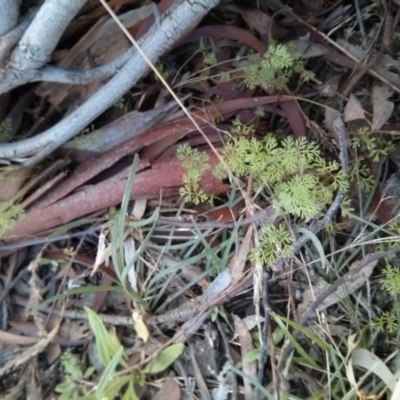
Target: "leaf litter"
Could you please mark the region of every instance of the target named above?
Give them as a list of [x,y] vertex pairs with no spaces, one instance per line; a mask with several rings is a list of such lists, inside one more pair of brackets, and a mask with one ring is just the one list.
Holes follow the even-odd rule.
[[[56,392],[63,396],[127,396],[142,398],[182,398],[184,392],[194,396],[255,399],[287,396],[343,399],[355,393],[361,398],[377,398],[387,392],[394,400],[399,391],[395,340],[398,329],[396,301],[400,288],[398,252],[398,192],[391,192],[391,203],[381,195],[398,171],[393,155],[398,127],[396,107],[400,91],[397,54],[391,47],[399,38],[395,28],[389,35],[373,17],[380,10],[370,1],[362,21],[353,9],[319,2],[319,11],[303,2],[300,8],[284,8],[272,3],[258,9],[238,4],[218,6],[157,64],[215,149],[209,149],[201,132],[178,110],[158,78],[150,74],[76,138],[55,151],[54,158],[35,169],[15,166],[2,168],[2,201],[23,204],[24,216],[2,233],[0,277],[3,324],[0,333],[0,395],[11,395],[25,365],[36,369],[37,386],[51,398]],[[320,145],[326,160],[342,162],[349,184],[347,188],[337,185],[336,196],[311,219],[302,218],[280,208],[270,183],[256,180],[253,175],[216,177],[213,172],[224,149],[241,135],[261,144],[267,132],[273,132],[279,139],[304,137]],[[66,32],[65,47],[53,54],[58,67],[89,70],[114,59],[131,45],[102,7],[83,8]],[[85,86],[43,82],[21,99],[10,93],[11,131],[13,141],[29,136],[67,115],[105,83],[100,80]],[[246,86],[245,79],[254,67],[254,51],[262,56],[272,44],[290,43],[292,76],[286,76],[283,68],[273,79],[285,83],[274,87]],[[175,154],[182,143],[207,153],[210,167],[198,183],[211,199],[203,204],[184,203],[179,195],[187,174]],[[293,236],[293,254],[277,258],[272,265],[258,265],[254,250],[265,226],[274,224]],[[137,2],[126,0],[112,2],[132,34],[139,38],[151,25],[152,6],[137,7]],[[131,193],[125,193],[134,155],[140,155]],[[347,140],[337,135],[336,113],[343,113]],[[117,214],[124,195],[135,202],[123,215]],[[274,218],[251,219],[271,206]],[[17,273],[30,264],[28,281]],[[394,16],[396,3],[381,20]],[[159,9],[166,10],[172,2],[162,1]],[[330,185],[338,184],[327,173],[325,178]],[[311,244],[305,231],[317,237]],[[73,357],[78,357],[81,365],[73,367]],[[47,366],[53,379],[44,379]],[[372,47],[365,42],[373,37],[376,42]],[[381,382],[374,386],[371,373]],[[73,32],[81,25],[80,38]],[[26,392],[29,380],[21,381]],[[88,347],[89,336],[97,339]],[[284,254],[278,243],[276,254]],[[94,365],[99,375],[91,375]],[[312,173],[303,169],[302,177]],[[344,166],[349,157],[349,172]]]

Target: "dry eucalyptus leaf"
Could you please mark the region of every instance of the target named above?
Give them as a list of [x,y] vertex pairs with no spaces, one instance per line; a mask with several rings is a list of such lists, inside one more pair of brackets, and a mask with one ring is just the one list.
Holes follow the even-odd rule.
[[333,110],[329,108],[325,108],[324,115],[324,124],[327,130],[328,129],[330,131],[332,130],[335,114],[334,110]]
[[181,390],[179,385],[175,379],[171,378],[167,378],[164,382],[159,390],[155,395],[152,400],[162,400],[166,399],[175,400],[180,400],[181,398]]
[[59,327],[60,319],[54,329],[47,333],[47,336],[41,338],[37,343],[6,363],[0,370],[0,377],[12,370],[25,363],[29,360],[45,350],[47,346],[51,343],[57,334]]
[[361,104],[357,98],[352,94],[350,94],[349,100],[346,105],[344,111],[344,121],[347,122],[360,119],[365,119],[365,115],[364,110]]
[[388,120],[392,114],[394,109],[394,103],[387,100],[393,93],[391,89],[386,86],[374,85],[372,91],[373,117],[372,128],[376,130],[380,129]]
[[[393,85],[400,88],[400,75],[396,72],[392,72],[388,70],[388,68],[400,70],[400,62],[392,58],[388,55],[384,55],[377,60],[372,69],[375,71]],[[338,39],[337,43],[358,59],[361,60],[366,56],[366,52],[363,48],[351,44],[342,39]],[[376,52],[373,54],[377,54]]]
[[126,266],[130,266],[128,272],[128,280],[132,288],[136,293],[138,289],[137,284],[137,278],[136,263],[132,263],[132,261],[136,255],[136,248],[134,240],[130,235],[124,242],[124,257]]
[[313,57],[317,57],[328,53],[328,51],[325,47],[315,43],[309,40],[309,34],[297,40],[292,41],[294,48],[291,53],[293,58],[296,59],[300,58],[305,59]]
[[147,205],[147,199],[143,198],[144,199],[139,199],[135,200],[132,212],[132,217],[133,215],[134,219],[138,221],[142,219],[145,213]]
[[240,10],[241,14],[250,28],[255,29],[259,34],[268,36],[271,34],[272,39],[278,39],[283,37],[287,35],[289,31],[283,28],[274,21],[269,15],[262,11],[257,9],[252,10]]
[[96,273],[100,265],[104,262],[106,249],[106,235],[103,229],[100,233],[98,241],[98,245],[96,255],[95,263],[94,263],[91,275],[92,276]]
[[250,315],[242,319],[247,329],[250,331],[265,321],[265,318],[255,314],[251,315]]
[[0,201],[6,201],[12,199],[13,196],[17,194],[20,189],[27,178],[31,175],[33,171],[33,167],[21,167],[7,167],[1,172],[0,177],[1,182]]
[[132,313],[133,324],[139,338],[143,340],[146,343],[148,340],[150,335],[146,325],[144,322],[143,317],[136,309]]
[[[351,281],[347,281],[342,285],[333,293],[326,297],[324,301],[318,306],[318,311],[321,311],[334,304],[340,301],[361,287],[370,276],[372,273],[374,268],[377,264],[378,260],[375,260],[366,265],[359,273],[354,275]],[[302,317],[307,311],[315,300],[321,295],[329,289],[330,285],[323,278],[318,278],[316,284],[311,288],[306,289],[303,295],[303,302],[299,305],[298,310],[301,319]],[[350,266],[350,271],[358,266],[361,261],[356,261]]]
[[339,75],[335,75],[327,79],[325,82],[318,86],[318,91],[321,97],[328,97],[328,98],[336,96],[339,84],[340,79],[342,75],[340,73]]
[[26,372],[29,376],[29,381],[27,384],[26,391],[27,397],[26,395],[26,400],[41,400],[45,397],[42,391],[42,387],[37,378],[39,367],[37,360],[33,361],[35,362],[30,363],[28,370]]

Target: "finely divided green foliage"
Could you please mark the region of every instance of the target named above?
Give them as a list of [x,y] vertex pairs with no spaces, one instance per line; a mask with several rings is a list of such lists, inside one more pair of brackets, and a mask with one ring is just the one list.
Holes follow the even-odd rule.
[[384,158],[388,156],[390,152],[394,150],[395,146],[392,141],[385,141],[380,138],[376,136],[367,136],[365,132],[360,132],[366,135],[358,137],[353,137],[351,143],[353,149],[366,149],[368,153],[369,158],[371,158],[373,162],[378,162],[382,158]]
[[393,335],[394,334],[398,331],[398,317],[395,312],[396,311],[392,311],[388,312],[384,312],[378,317],[373,321],[372,321],[370,325],[375,329],[377,330],[377,333],[389,334]]
[[84,383],[95,371],[95,367],[90,367],[83,371],[83,367],[79,358],[66,350],[60,357],[62,367],[64,371],[63,382],[55,387],[55,392],[60,393],[59,400],[79,399],[83,398],[88,392],[88,388]]
[[348,187],[348,180],[336,161],[328,161],[322,157],[319,147],[314,143],[309,142],[304,138],[295,140],[291,137],[287,137],[280,144],[273,134],[267,134],[263,140],[250,139],[243,137],[233,139],[227,143],[222,155],[229,168],[236,177],[246,177],[252,175],[257,185],[256,190],[260,187],[267,185],[273,191],[273,204],[284,212],[303,218],[312,218],[328,203],[332,201],[333,193],[339,189],[346,191]]
[[[390,258],[388,257],[384,259],[385,265],[383,271],[383,277],[380,282],[383,289],[384,289],[392,296],[396,303],[399,295],[400,295],[400,270],[396,263]],[[387,238],[387,242],[381,244],[377,247],[382,251],[384,251],[396,248],[399,244],[400,230],[400,225],[397,221],[393,221],[387,226],[392,235]]]
[[313,73],[309,71],[305,70],[303,62],[299,60],[294,60],[291,51],[290,45],[275,44],[271,44],[266,53],[262,56],[252,54],[248,58],[248,63],[244,72],[244,82],[247,87],[251,89],[259,86],[265,89],[282,89],[287,85],[294,72],[299,73],[304,81],[312,79]]
[[17,204],[11,201],[0,202],[0,236],[8,230],[13,228],[17,220],[21,218],[24,214],[24,210]]
[[6,117],[0,124],[0,141],[7,141],[11,138],[9,137],[12,129],[12,120],[10,117]]
[[201,152],[197,149],[193,148],[186,144],[178,146],[177,156],[182,166],[187,170],[183,178],[183,185],[180,189],[180,194],[185,201],[190,203],[199,204],[208,200],[209,197],[200,186],[201,178],[203,174],[209,167],[209,157],[206,152]]
[[[241,128],[241,124],[237,122],[235,128],[241,135],[227,142],[221,154],[231,173],[238,179],[246,178],[252,176],[254,180],[254,190],[265,189],[271,200],[277,212],[289,214],[302,218],[313,218],[328,204],[332,201],[334,193],[338,190],[346,191],[349,184],[347,178],[336,161],[328,161],[323,157],[317,144],[308,141],[304,138],[295,140],[291,137],[284,138],[280,143],[273,134],[267,134],[263,140],[246,137],[249,132]],[[178,158],[187,171],[183,179],[183,186],[179,192],[185,201],[197,204],[210,198],[200,187],[201,176],[207,168],[208,155],[186,145],[181,145],[178,149]],[[265,228],[264,234],[260,239],[260,246],[253,251],[252,257],[266,266],[272,263],[281,256],[288,257],[292,255],[293,237],[282,227],[269,226]],[[226,178],[228,174],[224,166],[218,165],[213,172],[220,179]]]
[[276,260],[281,257],[289,257],[293,255],[293,247],[294,237],[281,225],[278,226],[271,225],[263,227],[263,235],[259,239],[259,246],[255,247],[251,253],[251,259],[260,263],[263,265],[271,265]]

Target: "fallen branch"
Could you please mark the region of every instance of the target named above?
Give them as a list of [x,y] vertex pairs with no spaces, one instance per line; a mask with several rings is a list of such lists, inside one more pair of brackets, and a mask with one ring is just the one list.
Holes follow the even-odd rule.
[[[150,67],[140,54],[136,53],[115,76],[79,108],[50,129],[34,137],[15,143],[3,144],[0,149],[0,158],[16,160],[36,154],[31,158],[22,162],[26,166],[33,165],[40,161],[58,147],[73,137],[107,109],[122,96],[148,71]],[[144,52],[150,61],[154,63],[162,55],[167,51],[188,31],[194,27],[197,23],[210,9],[218,4],[219,0],[198,0],[194,2],[187,0],[179,0],[173,5],[171,10],[162,16],[160,23],[153,26],[140,42]]]

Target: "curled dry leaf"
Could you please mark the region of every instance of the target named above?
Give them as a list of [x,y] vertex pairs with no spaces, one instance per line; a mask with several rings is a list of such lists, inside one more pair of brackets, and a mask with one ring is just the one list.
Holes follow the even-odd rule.
[[134,310],[132,314],[133,323],[138,336],[141,339],[146,343],[148,340],[150,335],[146,325],[143,320],[143,316],[136,310]]
[[385,86],[378,85],[374,85],[372,91],[373,117],[372,129],[378,130],[386,123],[392,114],[394,109],[394,103],[387,100],[394,93],[389,87]]
[[[383,361],[374,354],[368,350],[360,348],[356,348],[352,354],[348,364],[346,373],[350,383],[355,390],[359,389],[359,384],[357,381],[354,371],[354,367],[360,367],[364,370],[368,371],[368,373],[373,373],[381,379],[389,389],[393,392],[398,384],[400,377],[400,373],[398,372],[394,375]],[[391,396],[393,400],[398,400],[398,397]]]
[[131,287],[136,293],[138,290],[137,274],[136,267],[136,263],[132,263],[132,259],[133,260],[136,254],[136,248],[134,239],[130,235],[124,242],[123,250],[124,252],[124,256],[126,268],[129,266],[128,275],[128,280]]
[[[397,73],[389,71],[388,68],[395,68],[400,69],[400,62],[393,58],[388,55],[384,55],[377,60],[373,65],[372,69],[375,73],[389,82],[393,87],[399,94],[400,82],[400,75]],[[353,56],[359,60],[363,59],[366,55],[366,51],[362,48],[358,46],[352,44],[342,39],[338,39],[337,43],[349,52]],[[354,68],[354,62],[349,60],[341,59],[336,52],[331,52],[335,55],[335,59],[331,58],[332,54],[325,55],[325,57],[335,63],[343,66],[347,68]],[[376,58],[376,55],[371,56]],[[373,61],[373,58],[369,60]]]
[[157,392],[153,398],[153,400],[163,400],[169,398],[167,399],[174,400],[180,400],[181,398],[181,390],[179,385],[176,380],[175,380],[171,378],[167,378],[162,385],[158,392]]
[[318,87],[318,91],[321,97],[335,97],[338,89],[339,83],[341,77],[341,73],[340,75],[335,75],[329,78],[323,83]]
[[258,9],[252,10],[240,10],[240,12],[243,17],[248,25],[252,28],[256,30],[259,34],[267,36],[271,35],[271,39],[279,39],[285,36],[289,33],[289,30],[283,28],[274,21],[269,15],[262,11]]
[[49,344],[53,341],[57,334],[61,320],[59,318],[58,322],[52,330],[45,336],[40,339],[37,343],[26,350],[6,363],[4,367],[0,368],[0,377],[7,373],[12,369],[14,369],[23,364],[29,360],[45,350]]
[[132,211],[132,215],[135,220],[141,220],[143,217],[145,213],[147,205],[147,200],[145,199],[137,199],[134,203],[133,209]]
[[0,201],[4,201],[11,200],[18,192],[27,178],[32,174],[34,168],[28,167],[10,167],[5,170],[1,172],[0,177],[1,186],[0,197]]
[[81,162],[88,160],[92,156],[99,153],[104,153],[109,150],[132,138],[138,136],[158,123],[171,112],[176,105],[175,100],[151,110],[140,112],[136,110],[129,112],[116,120],[94,131],[83,136],[79,136],[62,146],[62,153],[66,153],[72,159]]
[[344,111],[344,121],[347,122],[359,119],[365,119],[365,115],[364,110],[359,100],[351,93],[349,97],[349,100],[346,105]]
[[299,39],[292,42],[294,44],[294,48],[292,52],[292,57],[295,59],[301,58],[304,59],[321,56],[328,53],[328,49],[325,47],[314,42],[310,41],[310,36],[309,34]]
[[[353,276],[353,280],[342,285],[333,293],[325,298],[318,307],[318,311],[321,311],[334,304],[340,301],[361,287],[370,276],[378,261],[372,261],[361,270],[359,274]],[[303,302],[299,305],[298,310],[300,318],[301,318],[319,296],[328,290],[331,285],[323,279],[318,277],[316,284],[311,288],[306,289],[303,296]],[[361,261],[356,261],[350,266],[350,271],[358,266]]]
[[[130,170],[130,166],[125,168],[114,176],[94,185],[89,186],[47,207],[33,210],[27,213],[25,217],[18,222],[14,228],[3,235],[3,240],[13,240],[23,238],[29,235],[34,235],[44,231],[72,221],[86,215],[106,209],[111,206],[119,204],[123,196]],[[158,198],[160,194],[164,196],[177,195],[185,172],[178,159],[174,156],[154,163],[151,168],[140,172],[136,175],[134,187],[131,194],[131,199],[142,198]],[[213,176],[211,171],[206,171],[202,178],[201,185],[206,192],[216,194],[224,193],[229,189],[229,185],[225,184]],[[209,152],[211,169],[218,164],[218,160],[214,153]]]

